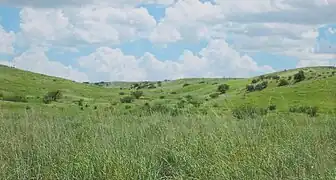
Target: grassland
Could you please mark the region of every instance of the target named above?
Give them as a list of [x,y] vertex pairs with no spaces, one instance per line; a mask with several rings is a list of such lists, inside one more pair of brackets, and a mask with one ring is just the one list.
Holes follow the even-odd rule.
[[[94,84],[78,83],[63,79],[24,71],[0,65],[0,179],[336,179],[336,82],[335,67],[320,67],[289,70],[247,79],[185,79],[159,82],[138,82],[140,89],[133,88],[136,82],[98,83]],[[258,80],[255,84],[267,81],[267,88],[247,93],[246,85],[251,84],[252,80]],[[63,95],[55,101],[42,103],[47,93],[61,91]],[[142,91],[143,95],[129,103],[121,103],[120,98],[131,96],[131,92]],[[306,77],[300,82],[293,81],[293,76],[301,70]],[[228,84],[230,88],[221,94],[216,91],[220,84]],[[317,112],[313,114],[301,107],[310,108],[315,107]],[[280,79],[286,79],[289,84],[278,86]],[[210,97],[215,92],[218,96]],[[270,104],[275,108],[270,110]],[[293,111],[296,106],[299,111]]]

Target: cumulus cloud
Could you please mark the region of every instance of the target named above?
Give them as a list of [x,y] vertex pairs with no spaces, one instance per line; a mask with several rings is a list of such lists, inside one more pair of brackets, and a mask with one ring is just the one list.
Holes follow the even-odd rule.
[[13,44],[15,40],[15,34],[12,32],[6,32],[2,26],[0,24],[0,53],[9,54],[15,53],[14,52]]
[[175,0],[116,0],[112,1],[108,0],[61,0],[57,1],[35,0],[28,0],[30,1],[24,0],[0,0],[0,2],[7,5],[11,5],[17,7],[24,7],[45,8],[54,8],[73,7],[84,6],[88,5],[97,4],[101,4],[107,6],[122,7],[129,6],[127,7],[135,6],[141,4],[157,4],[168,5],[172,4]]
[[[15,35],[4,31],[0,28],[0,38],[5,39],[10,43],[0,44],[0,51],[14,51],[10,47],[15,38],[17,46],[26,47],[56,47],[62,51],[78,51],[80,46],[94,47],[96,51],[78,59],[78,65],[85,70],[86,75],[69,67],[67,72],[62,64],[55,65],[68,76],[84,79],[88,76],[90,80],[96,81],[103,80],[144,80],[203,76],[204,77],[227,76],[243,77],[260,73],[274,71],[270,66],[260,66],[253,59],[241,52],[267,52],[296,57],[299,61],[298,66],[325,64],[329,62],[332,54],[317,54],[331,44],[324,40],[315,50],[314,47],[318,33],[317,28],[326,23],[336,23],[336,3],[327,3],[323,0],[265,0],[261,1],[243,0],[214,0],[206,2],[197,0],[117,0],[113,1],[101,0],[66,0],[55,1],[33,0],[28,1],[20,0],[0,0],[0,2],[10,5],[23,7],[20,13],[21,21],[21,31]],[[184,51],[177,60],[161,61],[150,52],[146,52],[140,57],[124,54],[119,48],[113,48],[124,42],[148,38],[152,43],[164,45],[181,41],[196,42],[202,40],[207,40],[209,45],[199,52]],[[164,17],[158,23],[149,13],[147,9],[138,6],[149,3],[160,4],[166,6]],[[44,62],[43,66],[49,67],[50,61],[43,50],[35,51],[30,50],[19,57],[32,59],[35,55]],[[29,66],[17,57],[14,62],[21,62],[22,67]],[[334,34],[334,29],[329,29],[329,32]],[[36,70],[42,71],[42,67]]]
[[39,45],[52,46],[58,45],[65,46],[73,46],[86,44],[89,45],[109,45],[118,44],[124,41],[137,39],[149,36],[149,32],[155,27],[156,23],[155,19],[151,16],[150,16],[146,8],[116,8],[97,5],[93,5],[80,8],[48,9],[43,9],[23,8],[20,13],[21,21],[20,27],[22,31],[19,34],[21,40],[19,44],[23,46]]
[[[242,55],[233,49],[223,40],[214,40],[209,43],[209,45],[196,54],[193,53],[187,50],[181,55],[178,61],[160,61],[153,55],[149,53],[145,53],[142,57],[138,58],[129,55],[125,55],[120,49],[113,49],[106,47],[99,48],[94,52],[86,56],[79,58],[79,65],[91,74],[97,73],[103,73],[106,81],[124,80],[128,81],[145,80],[161,80],[167,78],[173,79],[187,77],[221,77],[225,76],[238,77],[244,77],[257,74],[275,71],[269,66],[260,66],[250,57],[246,55]],[[96,79],[91,79],[92,81],[96,81]]]
[[16,67],[17,68],[25,70],[53,76],[60,77],[77,81],[86,81],[89,79],[88,78],[85,74],[70,66],[66,66],[61,63],[58,61],[50,61],[42,48],[33,48],[29,50],[28,50],[20,55],[20,56],[15,57],[12,61],[8,62],[7,65],[11,65]]

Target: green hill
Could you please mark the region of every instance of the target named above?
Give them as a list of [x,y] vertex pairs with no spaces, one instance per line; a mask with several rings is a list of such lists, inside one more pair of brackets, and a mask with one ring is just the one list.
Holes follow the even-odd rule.
[[[0,66],[0,96],[2,96],[1,106],[4,108],[9,107],[21,107],[29,104],[33,106],[51,106],[43,104],[43,97],[49,92],[58,90],[62,92],[62,98],[50,104],[59,107],[76,107],[77,102],[81,99],[86,103],[92,106],[106,106],[112,103],[118,108],[124,108],[119,99],[129,94],[136,89],[133,84],[139,84],[139,91],[143,91],[143,96],[127,106],[141,106],[145,103],[161,103],[169,106],[173,106],[187,98],[191,98],[200,103],[197,107],[203,109],[209,109],[222,111],[245,104],[250,104],[257,107],[265,108],[271,105],[276,105],[277,110],[281,112],[288,111],[290,107],[297,106],[314,106],[318,107],[320,112],[326,113],[335,111],[336,103],[336,67],[313,67],[288,70],[247,79],[201,78],[196,78],[173,80],[167,80],[160,82],[120,82],[80,83],[21,70],[4,66]],[[248,92],[246,86],[250,84],[257,86],[263,82],[267,82],[267,87],[263,89],[255,90]],[[225,84],[229,85],[229,89],[223,94],[218,93],[217,89],[220,84]],[[295,82],[294,77],[301,69],[304,73],[305,78],[299,82]],[[14,102],[16,97],[20,97],[28,102]],[[279,86],[279,81],[284,81],[284,86]],[[253,80],[258,82],[252,83]]]

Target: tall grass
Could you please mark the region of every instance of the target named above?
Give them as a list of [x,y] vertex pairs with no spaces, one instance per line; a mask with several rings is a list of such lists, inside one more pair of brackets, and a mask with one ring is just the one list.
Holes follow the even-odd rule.
[[0,179],[105,179],[234,179],[334,179],[336,175],[336,118],[322,116],[313,118],[308,116],[272,115],[250,119],[246,118],[237,120],[230,117],[202,116],[179,116],[175,117],[165,116],[159,114],[139,117],[132,115],[124,115],[101,113],[75,117],[57,116],[51,116],[38,112],[29,112],[24,115],[4,113],[0,113]]

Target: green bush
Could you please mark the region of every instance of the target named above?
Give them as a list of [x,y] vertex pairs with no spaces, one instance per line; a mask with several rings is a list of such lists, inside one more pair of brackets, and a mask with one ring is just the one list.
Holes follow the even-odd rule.
[[246,88],[247,92],[251,92],[255,91],[255,89],[254,85],[250,84],[245,86],[247,87]]
[[226,93],[227,90],[229,90],[229,85],[225,84],[222,84],[217,87],[217,91],[223,94]]
[[119,92],[119,95],[125,95],[125,92]]
[[288,76],[287,80],[290,81],[292,78],[292,76]]
[[236,107],[232,109],[232,113],[233,117],[238,118],[236,119],[253,118],[260,116],[266,115],[268,113],[268,109],[264,108],[258,108],[254,106],[248,104],[244,104],[246,105],[243,105]]
[[132,103],[134,100],[135,99],[131,96],[127,96],[120,98],[120,102],[123,103]]
[[289,112],[296,113],[305,113],[312,117],[318,116],[317,115],[318,111],[318,107],[316,106],[293,106],[289,108]]
[[169,94],[176,94],[178,93],[174,91]]
[[133,96],[137,99],[139,99],[142,95],[143,97],[143,91],[134,91],[130,94]]
[[279,84],[278,82],[278,86],[285,86],[289,85],[289,82],[285,79],[280,79]]
[[268,82],[267,81],[263,81],[263,82],[257,84],[254,89],[258,91],[260,91],[266,88],[267,88],[268,84]]
[[258,82],[260,80],[258,79],[253,79],[252,82],[252,84],[254,84]]
[[189,86],[191,84],[186,83],[182,85],[184,86],[183,87]]
[[305,78],[305,76],[304,71],[300,70],[298,73],[294,74],[294,80],[296,83],[304,80]]
[[56,102],[58,100],[62,98],[62,96],[63,96],[61,91],[59,90],[55,90],[57,91],[53,91],[49,92],[44,96],[43,101],[45,104],[48,104],[54,101]]
[[220,93],[216,92],[211,94],[210,93],[209,97],[214,99],[218,97],[219,97]]
[[163,99],[166,97],[162,95],[158,98]]
[[273,105],[269,105],[268,109],[271,111],[277,110],[276,109],[276,105],[272,104]]

